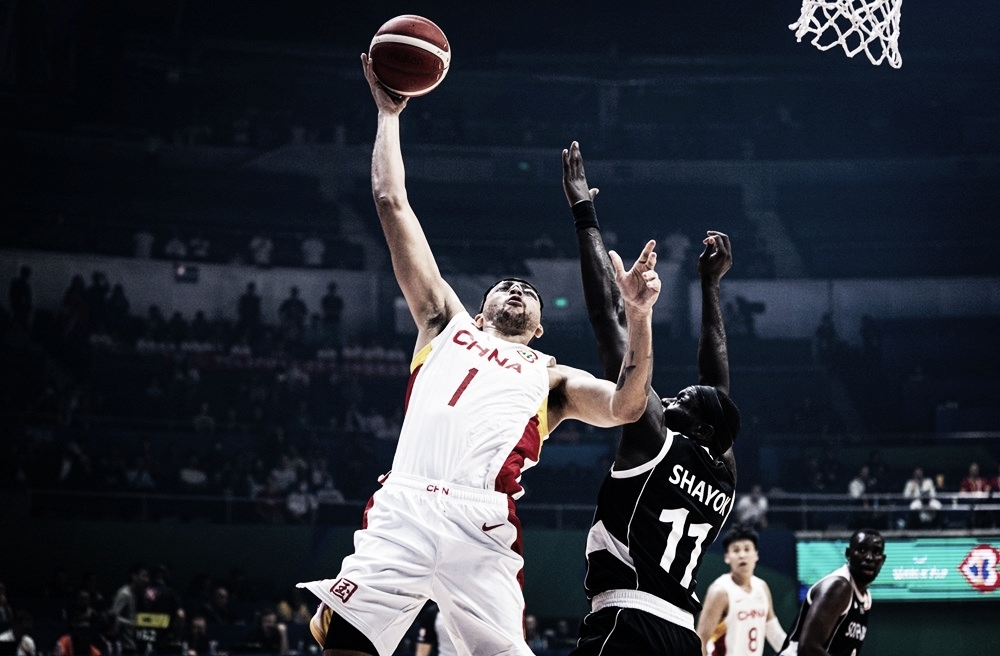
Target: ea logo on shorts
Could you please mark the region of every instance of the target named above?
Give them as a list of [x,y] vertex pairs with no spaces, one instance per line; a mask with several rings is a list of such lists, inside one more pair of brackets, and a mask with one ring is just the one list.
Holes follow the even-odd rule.
[[331,587],[329,591],[343,602],[347,603],[351,596],[357,591],[358,587],[355,583],[345,578],[339,578]]

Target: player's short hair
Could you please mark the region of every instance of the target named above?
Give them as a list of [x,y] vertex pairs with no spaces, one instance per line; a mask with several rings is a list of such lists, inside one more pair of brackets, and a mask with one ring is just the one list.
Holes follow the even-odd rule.
[[532,289],[538,297],[540,310],[544,308],[542,297],[538,289],[532,284],[526,280],[514,277],[505,277],[491,284],[484,292],[480,308],[480,313],[483,309],[487,298],[492,290],[500,284],[504,282],[517,282]]
[[758,548],[759,535],[755,530],[748,526],[744,525],[737,525],[728,531],[724,536],[722,542],[724,550],[728,550],[729,546],[734,542],[743,540],[747,540],[753,543],[755,549]]

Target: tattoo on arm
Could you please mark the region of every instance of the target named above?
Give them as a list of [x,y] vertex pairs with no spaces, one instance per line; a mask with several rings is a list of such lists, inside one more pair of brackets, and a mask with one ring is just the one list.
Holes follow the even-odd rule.
[[[629,375],[636,366],[633,364],[627,364],[623,366],[616,385],[616,391],[620,391],[624,387],[626,382]],[[632,359],[630,354],[629,360]]]

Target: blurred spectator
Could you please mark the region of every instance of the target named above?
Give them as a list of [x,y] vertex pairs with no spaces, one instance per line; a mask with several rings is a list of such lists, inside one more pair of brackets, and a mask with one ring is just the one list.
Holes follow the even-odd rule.
[[61,306],[59,319],[60,331],[60,338],[64,344],[78,344],[89,334],[90,324],[89,305],[87,299],[86,286],[83,276],[75,274],[64,293]]
[[110,618],[113,623],[112,635],[116,637],[116,642],[120,643],[123,653],[132,654],[136,653],[137,649],[136,632],[136,619],[139,601],[150,581],[149,570],[144,564],[136,563],[131,566],[128,571],[128,581],[117,590],[113,598],[110,611]]
[[838,357],[841,343],[834,324],[832,313],[826,312],[822,316],[819,324],[815,331],[815,354],[817,361],[824,365],[831,366],[835,365]]
[[287,627],[285,623],[279,621],[275,610],[271,608],[265,608],[259,613],[256,626],[246,637],[243,644],[236,651],[243,653],[259,653],[280,656],[284,656],[290,653],[287,632]]
[[5,630],[9,629],[13,621],[14,615],[14,611],[8,600],[6,585],[3,581],[0,581],[0,630]]
[[304,238],[301,244],[302,262],[307,267],[322,267],[323,261],[326,246],[316,231],[310,231],[307,237]]
[[212,326],[207,319],[204,310],[199,309],[195,313],[195,315],[190,324],[188,333],[191,340],[199,344],[207,344],[211,341],[213,333]]
[[875,449],[871,451],[867,465],[869,469],[869,480],[867,486],[868,492],[880,491],[895,488],[891,480],[891,472],[889,466],[884,460],[880,450]]
[[170,571],[166,565],[157,565],[152,571],[149,583],[144,590],[138,604],[138,612],[152,616],[159,621],[153,629],[155,633],[154,642],[154,652],[158,654],[175,653],[180,650],[180,643],[185,631],[186,615],[179,594],[169,583]]
[[129,488],[134,491],[146,491],[156,489],[157,485],[151,472],[146,458],[142,454],[138,454],[134,457],[132,465],[125,472],[126,483]]
[[207,473],[201,464],[199,456],[196,452],[190,452],[185,463],[178,469],[178,477],[179,491],[190,493],[203,493],[208,490],[209,478]]
[[286,495],[285,507],[289,517],[294,523],[306,523],[311,524],[315,523],[319,505],[318,497],[311,488],[306,477],[302,476],[292,490]]
[[911,478],[906,482],[903,492],[904,497],[912,500],[910,504],[910,526],[924,528],[938,526],[941,507],[941,502],[936,498],[936,489],[933,481],[929,478],[925,478],[921,467],[915,467]]
[[93,271],[91,275],[91,281],[86,290],[86,295],[90,317],[90,324],[96,328],[106,328],[107,308],[108,298],[111,287],[104,272],[100,271]]
[[278,310],[278,318],[283,339],[295,343],[301,340],[304,332],[305,322],[308,315],[308,309],[305,303],[299,296],[299,290],[297,286],[291,286],[289,295],[280,304]]
[[203,231],[199,230],[188,242],[188,249],[191,259],[205,261],[209,259],[210,246],[210,242],[204,235]]
[[216,653],[216,647],[213,640],[210,639],[206,620],[203,614],[197,613],[191,617],[183,636],[183,643],[187,645],[187,651],[181,656],[208,656]]
[[[977,462],[972,462],[969,466],[967,476],[960,481],[959,492],[960,496],[970,500],[988,498],[991,489],[989,481],[980,475],[980,470]],[[992,523],[992,513],[976,509],[974,505],[968,516],[967,522],[968,528],[988,528]]]
[[868,363],[876,364],[880,362],[881,352],[881,336],[875,319],[870,314],[862,314],[859,333],[861,338],[862,346],[862,354]]
[[121,340],[126,339],[126,335],[128,323],[130,304],[124,292],[122,284],[116,283],[112,288],[107,300],[106,309],[106,326],[110,334],[117,339]]
[[171,237],[164,246],[164,255],[167,259],[180,260],[185,259],[188,253],[187,246],[177,231],[174,231]]
[[300,588],[292,588],[287,598],[281,598],[276,607],[279,621],[303,626],[308,625],[315,610],[316,609],[305,601]]
[[565,619],[558,619],[554,628],[549,629],[544,632],[548,645],[548,649],[559,650],[570,650],[576,646],[577,640],[577,635],[571,631],[569,621]]
[[11,619],[10,628],[0,634],[0,643],[10,643],[13,648],[0,647],[1,653],[17,656],[37,656],[36,643],[31,635],[33,628],[33,617],[28,611],[18,610]]
[[167,321],[166,330],[167,341],[174,346],[178,346],[187,339],[189,330],[188,325],[182,314],[179,310],[175,310],[171,315],[170,319]]
[[214,432],[216,425],[216,421],[210,411],[210,403],[207,401],[202,401],[200,405],[198,414],[192,420],[194,431],[200,433],[209,433]]
[[338,348],[341,344],[341,319],[344,306],[344,301],[338,294],[338,284],[332,281],[327,284],[327,288],[326,292],[321,299],[321,305],[323,321],[324,326],[327,332],[327,338]]
[[740,496],[739,500],[736,505],[737,523],[753,528],[761,530],[766,529],[768,525],[767,513],[768,509],[768,502],[762,491],[761,485],[754,483],[749,494]]
[[273,241],[268,235],[263,232],[257,232],[249,243],[249,247],[253,264],[260,268],[267,269],[272,265]]
[[15,321],[24,328],[28,327],[33,306],[31,288],[29,282],[31,274],[31,267],[24,265],[19,268],[18,276],[11,280],[9,291],[9,305]]
[[92,475],[91,460],[76,440],[70,439],[63,445],[56,475],[56,481],[59,486],[71,489],[82,489],[90,484]]
[[862,465],[856,476],[849,482],[847,491],[849,496],[857,501],[859,508],[854,514],[849,523],[852,528],[860,528],[865,527],[878,528],[879,515],[876,509],[875,499],[871,496],[868,487],[870,476],[868,465]]
[[261,322],[261,298],[256,292],[256,284],[252,281],[247,283],[244,293],[238,298],[238,313],[237,334],[251,343],[255,342],[259,333]]
[[548,650],[549,645],[547,640],[540,630],[538,624],[535,614],[526,614],[524,619],[525,637],[529,647],[534,653],[542,653]]
[[70,616],[68,631],[58,638],[53,652],[54,656],[102,656],[106,646],[96,627],[92,625],[91,617],[82,609],[78,609]]
[[152,232],[147,228],[141,228],[133,234],[134,250],[134,257],[142,259],[150,259],[152,255],[155,238]]
[[202,613],[209,625],[215,624],[220,625],[232,625],[245,623],[244,620],[236,615],[230,605],[230,593],[228,588],[222,584],[214,584],[211,589],[208,600],[204,602],[202,609]]

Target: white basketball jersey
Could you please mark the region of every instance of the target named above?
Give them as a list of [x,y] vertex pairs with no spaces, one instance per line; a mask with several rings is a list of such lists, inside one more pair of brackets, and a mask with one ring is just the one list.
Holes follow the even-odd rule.
[[506,341],[481,331],[465,311],[454,317],[442,332],[416,355],[411,364],[404,419],[393,463],[393,472],[477,488],[501,491],[517,499],[523,492],[519,483],[521,471],[537,463],[543,441],[548,435],[546,412],[549,387],[548,367],[553,358],[521,344]]
[[768,600],[763,581],[755,576],[751,577],[751,590],[747,591],[735,583],[730,575],[726,574],[718,579],[728,595],[728,610],[724,619],[726,632],[716,640],[714,656],[757,656],[764,653],[765,631],[769,608]]

